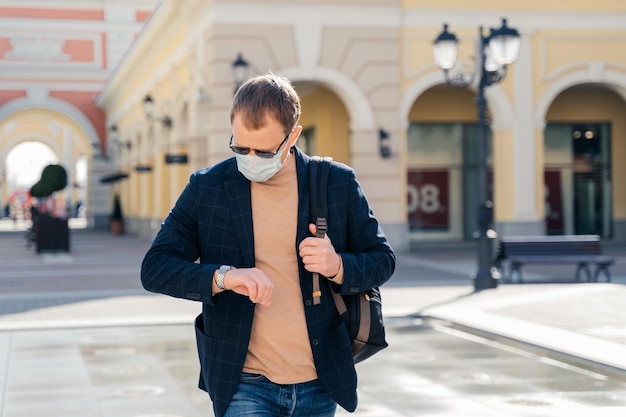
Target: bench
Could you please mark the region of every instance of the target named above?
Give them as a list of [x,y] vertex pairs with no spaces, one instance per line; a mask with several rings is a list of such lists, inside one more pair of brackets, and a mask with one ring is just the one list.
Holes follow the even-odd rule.
[[[576,281],[580,281],[580,274],[584,272],[588,282],[597,282],[600,275],[604,273],[607,283],[611,281],[609,267],[613,264],[614,259],[603,254],[599,235],[569,235],[567,236],[518,236],[502,238],[499,243],[497,256],[493,264],[500,272],[505,282],[512,282],[514,275],[518,277],[518,282],[523,282],[522,267],[526,264],[571,264],[576,265],[575,277]],[[505,272],[505,263],[509,265],[508,274]],[[590,266],[595,266],[595,270],[592,276]]]

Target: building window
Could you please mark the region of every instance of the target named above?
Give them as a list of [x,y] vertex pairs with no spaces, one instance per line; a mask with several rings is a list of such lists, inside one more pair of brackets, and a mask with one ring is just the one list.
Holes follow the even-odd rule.
[[[478,184],[477,168],[479,163],[477,150],[478,140],[478,128],[476,124],[458,123],[411,123],[407,133],[407,164],[408,218],[413,240],[430,237],[436,237],[456,239],[470,239],[477,228],[476,220],[479,201],[477,193]],[[489,161],[488,174],[488,189],[491,196],[492,175]],[[487,154],[491,155],[490,145]]]

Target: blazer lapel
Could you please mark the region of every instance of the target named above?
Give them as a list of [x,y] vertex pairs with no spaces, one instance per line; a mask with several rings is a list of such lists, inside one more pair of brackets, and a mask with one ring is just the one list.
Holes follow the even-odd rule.
[[308,228],[311,221],[310,214],[309,192],[308,175],[308,163],[310,159],[307,155],[303,153],[297,148],[295,148],[298,186],[298,191],[299,195],[298,200],[298,220],[296,241],[296,245],[299,245],[301,241],[310,235]]
[[254,267],[255,263],[252,215],[250,182],[238,172],[236,166],[236,162],[233,160],[231,176],[225,181],[224,185],[227,192],[226,196],[237,238],[241,251],[244,263],[243,267]]

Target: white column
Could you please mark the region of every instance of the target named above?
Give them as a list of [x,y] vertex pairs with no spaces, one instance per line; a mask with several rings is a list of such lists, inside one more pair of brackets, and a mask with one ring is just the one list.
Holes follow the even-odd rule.
[[75,162],[73,156],[73,133],[70,127],[65,126],[63,133],[63,161],[62,165],[65,167],[67,175],[67,184],[64,190],[63,197],[64,195],[65,212],[68,213],[68,208],[71,210],[72,205],[73,189],[75,173]]
[[88,170],[88,177],[86,209],[86,213],[89,227],[99,230],[106,230],[108,227],[108,219],[111,212],[111,207],[109,198],[111,185],[101,184],[99,179],[110,171],[113,167],[107,160],[100,158],[91,158]]
[[514,138],[514,185],[515,201],[514,222],[536,222],[540,221],[536,208],[535,198],[537,194],[536,185],[536,165],[535,128],[533,114],[533,103],[532,50],[529,37],[522,36],[522,43],[518,59],[514,64],[515,109]]

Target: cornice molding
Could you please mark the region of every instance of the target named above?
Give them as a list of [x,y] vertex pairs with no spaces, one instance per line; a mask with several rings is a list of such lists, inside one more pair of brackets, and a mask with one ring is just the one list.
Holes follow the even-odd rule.
[[114,5],[122,5],[126,6],[131,5],[139,6],[149,8],[153,8],[163,0],[56,0],[52,3],[48,0],[0,0],[0,7],[34,7],[46,9],[58,9],[72,7],[78,7],[82,9],[89,8],[102,8]]
[[516,11],[503,9],[479,10],[466,9],[446,10],[433,10],[407,9],[403,11],[402,24],[403,28],[424,28],[435,27],[439,29],[444,21],[449,24],[451,29],[455,30],[466,29],[477,29],[481,24],[486,28],[499,26],[502,16],[506,17],[510,25],[525,33],[531,33],[537,30],[548,30],[552,31],[567,30],[575,30],[579,31],[590,30],[612,30],[623,31],[625,27],[626,13],[619,12],[561,11],[557,12],[543,11]]
[[296,22],[304,20],[302,16],[306,16],[306,22],[313,22],[324,25],[350,27],[362,26],[375,27],[400,27],[401,17],[404,12],[402,8],[395,6],[390,7],[336,6],[326,4],[322,6],[311,4],[269,4],[265,2],[235,3],[224,2],[214,2],[212,6],[214,23],[234,23],[281,24],[292,25]]

